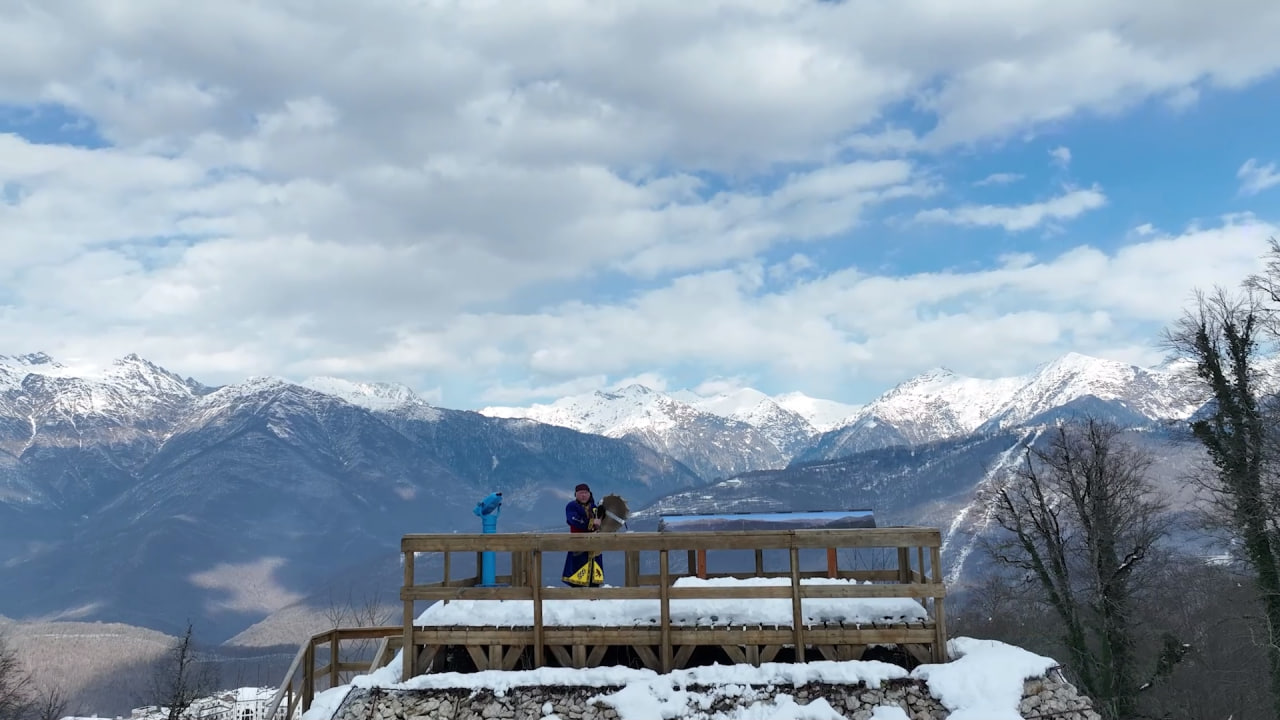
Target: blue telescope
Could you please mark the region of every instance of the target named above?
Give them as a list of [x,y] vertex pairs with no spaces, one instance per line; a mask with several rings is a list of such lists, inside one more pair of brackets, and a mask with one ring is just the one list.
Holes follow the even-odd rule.
[[[500,511],[502,499],[502,492],[494,492],[487,496],[477,504],[473,510],[474,514],[482,519],[482,534],[491,534],[496,533],[497,521]],[[482,570],[481,587],[487,587],[496,586],[495,559],[493,551],[483,551],[482,556]]]

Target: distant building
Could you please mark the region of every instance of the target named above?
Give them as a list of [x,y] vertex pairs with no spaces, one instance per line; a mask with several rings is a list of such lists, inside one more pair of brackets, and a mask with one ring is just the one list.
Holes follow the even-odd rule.
[[[182,715],[183,720],[284,720],[286,708],[280,707],[272,717],[267,716],[270,703],[275,693],[275,688],[265,688],[243,687],[233,690],[219,691],[213,695],[197,699]],[[131,710],[130,720],[168,720],[168,708],[156,706],[147,706]]]

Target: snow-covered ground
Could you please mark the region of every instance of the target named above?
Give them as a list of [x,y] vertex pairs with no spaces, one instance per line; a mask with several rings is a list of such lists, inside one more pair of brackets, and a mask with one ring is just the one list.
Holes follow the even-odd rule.
[[[791,599],[728,599],[706,600],[672,599],[669,610],[672,624],[681,626],[766,625],[792,625]],[[584,600],[543,600],[543,624],[554,626],[586,625],[612,627],[651,626],[660,622],[658,600]],[[807,623],[900,623],[928,620],[925,607],[911,598],[812,598],[803,600],[802,609]],[[532,626],[533,604],[528,600],[456,600],[431,606],[417,618],[417,624],[425,626]],[[684,577],[676,580],[674,587],[782,586],[790,584],[790,578],[708,578]],[[803,585],[836,585],[856,582],[843,579],[812,578],[802,580]]]
[[[558,686],[614,688],[598,696],[600,701],[615,708],[621,720],[649,720],[683,717],[688,707],[709,707],[717,689],[764,685],[797,687],[812,683],[881,685],[886,680],[911,677],[925,681],[932,695],[950,711],[950,720],[1021,720],[1018,708],[1026,679],[1043,676],[1058,662],[997,641],[957,638],[948,642],[949,663],[920,665],[911,671],[879,661],[810,662],[805,664],[717,665],[677,670],[668,674],[622,667],[572,668],[427,674],[400,682],[401,655],[387,666],[317,695],[304,720],[329,720],[353,687],[396,689],[490,689],[499,694],[515,687]],[[681,624],[718,625],[730,623],[791,624],[790,600],[672,600],[672,620]],[[566,600],[544,602],[544,624],[553,625],[635,626],[656,622],[656,602],[631,600]],[[439,602],[417,616],[418,625],[529,625],[533,619],[531,601],[487,601]],[[810,599],[803,603],[807,619],[867,622],[891,617],[925,620],[924,608],[912,599]],[[841,720],[845,717],[821,699],[802,706],[781,694],[769,703],[755,703],[729,715],[716,715],[713,720]],[[790,580],[773,578],[717,579],[680,578],[677,587],[784,584]],[[871,720],[903,720],[908,716],[899,708],[886,706],[876,710]],[[826,584],[848,581],[816,578],[805,583]],[[706,692],[690,691],[690,686],[711,686]],[[548,712],[542,720],[558,720]]]
[[[653,720],[684,717],[689,707],[709,707],[718,687],[737,692],[744,686],[801,686],[812,683],[879,685],[887,680],[910,677],[925,681],[931,694],[949,710],[949,720],[1023,720],[1018,711],[1025,679],[1042,676],[1057,665],[1056,661],[995,641],[956,637],[947,644],[952,662],[922,665],[911,671],[880,661],[813,662],[802,664],[768,663],[755,667],[748,665],[718,665],[690,668],[663,675],[650,670],[619,667],[575,668],[542,668],[534,670],[427,674],[399,682],[400,656],[383,669],[357,677],[349,684],[319,693],[302,720],[330,720],[352,687],[417,690],[456,688],[493,690],[498,695],[514,687],[555,686],[622,688],[601,693],[598,699],[616,710],[621,720]],[[803,706],[782,695],[768,703],[755,703],[728,714],[716,714],[713,720],[846,720],[829,704],[821,698]],[[904,720],[908,717],[899,707],[877,707],[871,720]],[[710,686],[706,691],[690,690],[691,686]],[[559,720],[549,712],[541,720]]]

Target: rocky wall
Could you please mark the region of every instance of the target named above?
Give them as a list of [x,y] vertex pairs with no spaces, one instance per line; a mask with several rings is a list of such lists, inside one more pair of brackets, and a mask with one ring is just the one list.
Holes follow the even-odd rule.
[[[622,687],[524,686],[504,690],[456,688],[424,690],[352,689],[335,712],[333,720],[646,720],[645,700]],[[816,703],[827,706],[814,716],[830,717],[832,712],[851,720],[904,717],[914,720],[944,720],[951,712],[932,696],[923,680],[903,679],[886,681],[878,687],[816,683],[799,686],[746,685],[688,686],[665,698],[648,698],[654,705],[653,720],[671,716],[672,703],[686,705],[679,717],[710,719],[735,715],[735,710],[758,706],[751,716],[764,717],[774,714],[795,717],[792,706]],[[1071,685],[1059,679],[1048,677],[1026,680],[1019,711],[1027,720],[1100,720],[1089,701]],[[664,712],[656,713],[660,702]]]

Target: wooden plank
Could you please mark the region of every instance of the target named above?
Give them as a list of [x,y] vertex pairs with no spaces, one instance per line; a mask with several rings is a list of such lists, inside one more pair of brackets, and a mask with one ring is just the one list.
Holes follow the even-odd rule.
[[586,667],[594,668],[599,666],[608,648],[606,645],[599,645],[593,648],[592,648],[586,660]]
[[660,662],[657,656],[651,647],[647,645],[634,645],[633,649],[647,668],[656,671],[660,671]]
[[[945,601],[944,597],[938,596],[933,599],[933,617],[935,636],[933,649],[935,662],[942,663],[947,661],[946,640],[947,642]],[[941,585],[943,581],[940,547],[931,547],[931,561],[934,583]]]
[[744,651],[745,657],[745,662],[757,667],[760,665],[760,646],[756,644],[753,643],[745,645]]
[[778,652],[782,649],[782,645],[778,644],[779,645],[769,645],[762,648],[760,655],[761,663],[767,663],[771,662],[775,659]]
[[842,661],[857,661],[862,659],[866,649],[866,645],[854,644],[837,645],[839,659]]
[[481,647],[473,645],[466,645],[465,648],[479,672],[490,669],[488,666],[488,660],[484,651]]
[[835,646],[827,644],[816,645],[816,648],[825,660],[835,662],[839,660],[839,657]]
[[837,578],[839,575],[837,549],[833,547],[829,547],[827,550],[827,573],[826,577],[831,578]]
[[336,628],[330,632],[328,642],[330,650],[329,687],[334,688],[339,685],[340,641]]
[[660,640],[661,672],[665,674],[672,671],[672,656],[670,610],[669,557],[668,550],[660,550],[659,569],[660,582],[659,587],[661,592],[660,599]]
[[794,642],[796,661],[801,663],[805,662],[804,632],[801,595],[799,551],[798,547],[791,547],[790,556],[792,580],[792,605]]
[[422,652],[418,654],[416,661],[416,666],[419,670],[419,674],[425,674],[431,672],[438,656],[443,659],[443,654],[444,646],[438,645],[430,645],[423,648]]
[[682,669],[686,667],[688,662],[697,646],[695,645],[681,645],[674,655],[673,664],[676,669]]
[[513,645],[507,649],[506,653],[502,661],[501,669],[508,671],[514,670],[518,663],[526,646],[522,645]]
[[[932,643],[935,638],[935,629],[932,624],[873,626],[844,625],[810,626],[804,633],[811,643],[824,642],[830,644],[864,644],[910,642]],[[775,627],[720,627],[716,628],[669,626],[666,633],[673,646],[679,644],[710,645],[755,643],[764,644],[790,643],[795,639],[792,627],[784,625]],[[660,645],[664,636],[661,627],[551,627],[544,627],[544,641],[546,645]],[[532,628],[417,628],[413,640],[418,645],[487,645],[495,643],[506,645],[530,644],[533,637]]]
[[503,669],[503,664],[504,646],[500,644],[490,644],[488,648],[488,667],[497,670]]
[[587,649],[585,645],[574,645],[572,648],[572,655],[573,667],[578,668],[585,668],[587,665]]
[[401,600],[409,601],[462,600],[532,600],[531,588],[515,586],[507,587],[446,587],[420,585],[401,588]]
[[533,624],[534,667],[543,667],[545,663],[544,653],[542,587],[542,552],[536,549],[532,551],[532,579],[531,588],[533,607]]
[[[403,608],[402,647],[404,651],[402,655],[401,681],[407,681],[414,675],[413,660],[415,653],[413,642],[414,600],[407,598],[402,598],[404,603]],[[402,592],[414,586],[414,567],[417,555],[411,550],[406,550],[403,554],[403,583]]]
[[307,655],[307,651],[310,646],[310,641],[301,645],[286,673],[281,685],[273,696],[268,706],[272,714],[265,716],[273,718],[276,711],[287,696],[291,696],[293,691],[293,683]]
[[758,547],[754,549],[755,571],[755,577],[764,577],[763,550]]
[[454,552],[477,551],[513,552],[540,549],[545,552],[584,551],[593,549],[599,551],[721,549],[767,549],[812,548],[941,547],[941,531],[937,528],[913,527],[888,528],[706,532],[672,533],[643,532],[627,533],[582,533],[410,534],[402,537],[402,551],[427,552]]
[[625,552],[625,567],[624,584],[628,587],[634,587],[639,585],[638,579],[640,574],[640,565],[639,552],[634,550]]
[[905,643],[898,646],[908,653],[917,662],[921,664],[927,664],[933,661],[931,644],[925,645],[913,643]]
[[721,648],[734,664],[747,664],[748,661],[744,649],[736,645],[720,645]]
[[573,662],[568,652],[564,646],[558,645],[551,645],[550,648],[553,654],[563,668],[573,667]]
[[546,588],[541,591],[542,597],[548,600],[609,599],[613,600],[634,599],[657,599],[661,596],[656,582],[652,585],[637,587],[620,587],[574,588],[569,587],[555,588]]
[[378,626],[372,627],[338,628],[320,634],[326,638],[330,635],[336,633],[341,640],[351,640],[378,639],[403,634],[403,629],[399,626]]
[[910,555],[909,548],[903,547],[897,548],[898,574],[898,582],[902,583],[906,583],[910,582]]
[[314,640],[307,643],[307,649],[303,667],[305,671],[302,692],[302,708],[304,713],[310,708],[315,694],[315,674],[313,670],[315,663],[315,645]]
[[696,574],[698,565],[697,560],[697,550],[693,549],[689,549],[687,552],[686,569],[686,576],[692,576]]
[[707,579],[707,553],[706,549],[698,549],[696,552],[696,560],[697,576],[702,579]]

